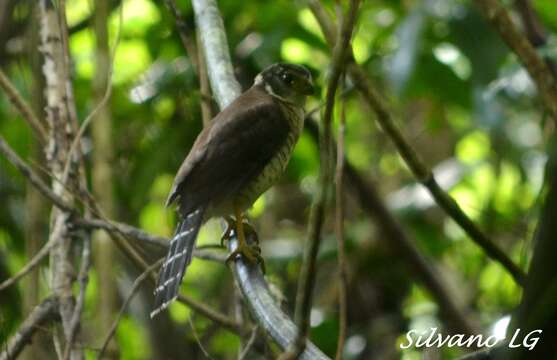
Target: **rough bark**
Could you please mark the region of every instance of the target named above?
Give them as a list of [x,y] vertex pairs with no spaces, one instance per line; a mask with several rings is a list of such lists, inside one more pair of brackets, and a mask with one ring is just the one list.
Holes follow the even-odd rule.
[[[66,100],[68,100],[64,53],[60,31],[60,25],[56,10],[50,1],[42,0],[39,5],[40,13],[41,50],[44,56],[43,73],[45,77],[46,118],[49,126],[49,137],[46,152],[47,161],[50,170],[56,179],[64,179],[64,171],[70,142],[73,137]],[[70,252],[72,243],[72,239],[69,227],[71,213],[53,207],[51,214],[49,240],[54,243],[50,253],[50,286],[52,293],[58,300],[63,332],[66,340],[71,338],[73,316],[75,304],[75,300],[72,289],[75,273]],[[67,192],[63,184],[55,180],[52,183],[52,191],[69,203],[73,202],[72,196]],[[83,352],[75,346],[70,353],[70,359],[83,359]]]

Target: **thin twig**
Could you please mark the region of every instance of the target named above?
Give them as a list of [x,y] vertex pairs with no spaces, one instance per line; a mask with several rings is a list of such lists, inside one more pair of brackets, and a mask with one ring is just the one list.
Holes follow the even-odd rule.
[[10,101],[35,132],[40,143],[44,145],[46,143],[47,135],[47,131],[44,125],[40,121],[32,109],[19,93],[2,70],[0,68],[0,86],[4,91]]
[[201,110],[204,127],[208,126],[208,125],[212,118],[212,107],[211,105],[212,99],[210,91],[209,79],[207,70],[207,66],[204,57],[203,51],[200,50],[200,39],[197,35],[197,54],[199,67],[198,68],[198,74],[200,86],[201,100]]
[[192,30],[188,25],[182,13],[176,4],[175,0],[164,0],[165,5],[175,18],[176,26],[179,35],[183,45],[188,55],[196,73],[199,73],[199,60],[197,54],[197,48],[195,40],[195,36]]
[[[394,144],[397,150],[416,178],[420,182],[427,188],[436,202],[466,233],[477,245],[481,247],[488,256],[503,266],[519,285],[523,284],[525,274],[497,245],[492,242],[464,212],[455,200],[440,187],[433,174],[407,140],[393,120],[393,116],[378,93],[367,78],[365,71],[356,64],[351,56],[348,71],[354,83],[361,94],[365,102],[374,112],[381,127]],[[335,43],[334,34],[336,33],[333,21],[318,0],[308,0],[308,4],[331,47]]]
[[335,229],[337,241],[338,254],[339,290],[339,331],[337,344],[336,359],[341,360],[343,353],[346,336],[347,324],[347,267],[345,247],[344,224],[344,194],[343,190],[344,158],[345,158],[344,151],[345,127],[346,121],[346,101],[342,101],[341,106],[337,142],[337,153],[335,181],[336,202]]
[[181,12],[177,6],[175,0],[164,0],[165,4],[175,18],[177,29],[184,47],[189,56],[190,60],[199,79],[201,98],[201,106],[202,118],[204,126],[207,126],[212,118],[210,90],[206,64],[203,55],[203,51],[200,50],[199,37],[194,34],[192,30],[188,25]]
[[79,293],[71,322],[71,326],[70,335],[67,342],[64,354],[64,358],[65,360],[69,359],[71,349],[80,325],[80,319],[84,304],[86,291],[88,283],[88,273],[90,268],[91,262],[90,260],[91,246],[90,236],[85,236],[83,240],[83,246],[81,260],[81,264],[78,279],[80,286]]
[[206,350],[201,341],[196,330],[193,322],[192,317],[188,317],[190,327],[195,340],[202,352],[206,359],[213,360],[214,360],[210,355],[208,351]]
[[[153,245],[162,249],[167,249],[169,242],[168,238],[150,234],[142,230],[131,225],[110,220],[97,218],[91,219],[81,218],[74,220],[74,225],[85,229],[102,229],[108,232],[116,233],[124,236],[129,239],[134,239],[149,245]],[[214,251],[207,250],[207,246],[199,246],[194,251],[194,257],[205,260],[213,261],[223,263],[226,259],[225,254],[220,254]],[[221,248],[219,244],[218,246],[211,246],[211,248],[216,247]]]
[[16,359],[27,344],[31,342],[32,337],[37,330],[48,322],[57,319],[57,314],[58,302],[55,298],[51,297],[43,301],[33,309],[29,315],[21,324],[13,336],[7,341],[0,354],[0,360],[5,360]]
[[249,338],[239,355],[238,360],[245,360],[247,357],[250,351],[254,345],[257,338],[257,335],[259,331],[259,327],[255,326],[253,329]]
[[73,212],[75,211],[72,205],[71,205],[61,197],[54,193],[34,171],[26,164],[8,144],[0,134],[0,151],[6,158],[10,162],[16,167],[19,171],[35,188],[55,205],[62,210],[69,212]]
[[123,11],[124,3],[123,0],[120,4],[118,23],[118,28],[114,45],[111,52],[110,59],[108,63],[107,78],[108,79],[106,89],[102,98],[95,107],[84,120],[69,149],[66,163],[63,174],[63,181],[67,178],[72,160],[73,155],[83,135],[90,123],[95,117],[99,111],[101,111],[110,97],[112,92],[112,84],[111,80],[113,72],[113,64],[118,46],[120,42],[123,23]]
[[54,242],[51,238],[33,257],[29,262],[27,262],[21,270],[13,276],[6,280],[0,283],[0,291],[1,291],[16,283],[16,282],[29,273],[40,264],[41,261],[48,255],[51,248]]
[[160,266],[165,259],[160,259],[154,263],[146,268],[141,275],[136,278],[134,282],[131,290],[126,299],[122,305],[118,314],[116,318],[113,322],[109,332],[105,337],[102,345],[97,357],[97,358],[101,360],[111,339],[114,335],[121,319],[127,307],[143,283],[150,275],[150,274]]
[[87,229],[102,229],[111,232],[115,232],[128,237],[136,239],[147,244],[154,245],[161,248],[166,249],[169,243],[168,238],[149,234],[144,231],[143,230],[124,223],[120,223],[115,221],[98,219],[89,219],[81,218],[74,221],[75,226]]
[[311,308],[313,289],[316,275],[317,261],[317,255],[322,237],[321,234],[325,216],[325,212],[328,190],[331,180],[331,166],[333,161],[331,152],[332,146],[332,118],[337,88],[343,71],[356,18],[359,0],[351,0],[347,14],[343,19],[333,52],[330,78],[327,86],[326,99],[326,104],[323,117],[323,131],[320,140],[321,164],[319,188],[312,206],[303,262],[297,291],[295,317],[299,332],[291,350],[283,354],[280,358],[291,359],[296,359],[305,349],[309,328],[309,320]]
[[[547,44],[547,33],[539,19],[539,17],[532,5],[531,0],[515,0],[515,5],[521,18],[526,35],[531,44],[536,48],[541,48]],[[555,79],[557,79],[557,67],[554,61],[549,56],[543,56],[544,59],[551,71]]]

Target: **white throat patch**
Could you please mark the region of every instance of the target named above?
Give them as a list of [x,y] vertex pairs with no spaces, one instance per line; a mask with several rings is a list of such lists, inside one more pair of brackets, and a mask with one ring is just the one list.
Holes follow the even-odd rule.
[[254,80],[254,85],[259,85],[264,84],[264,88],[267,93],[272,96],[284,102],[292,104],[295,104],[295,101],[283,97],[275,93],[272,88],[271,85],[265,82],[261,74],[258,74]]

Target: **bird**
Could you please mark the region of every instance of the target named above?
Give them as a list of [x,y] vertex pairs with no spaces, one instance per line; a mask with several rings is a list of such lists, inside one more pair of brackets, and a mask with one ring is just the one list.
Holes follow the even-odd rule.
[[251,263],[262,262],[258,246],[246,243],[244,212],[252,206],[256,199],[278,181],[285,169],[304,126],[304,106],[307,97],[315,92],[311,72],[302,65],[281,62],[268,66],[256,76],[252,86],[221,111],[199,134],[177,173],[166,202],[167,207],[175,203],[178,216],[176,229],[160,271],[154,294],[155,299],[151,319],[157,315],[176,299],[187,267],[191,262],[196,240],[200,228],[209,218],[222,217],[227,221],[229,228],[235,232],[238,240],[238,247],[227,257],[227,262],[242,257]]

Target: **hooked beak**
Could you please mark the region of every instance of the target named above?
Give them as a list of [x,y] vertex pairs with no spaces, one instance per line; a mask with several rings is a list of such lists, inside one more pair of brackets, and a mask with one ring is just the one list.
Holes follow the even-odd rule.
[[303,82],[301,85],[301,93],[305,95],[314,95],[315,93],[315,89],[313,81],[310,77],[307,82]]

